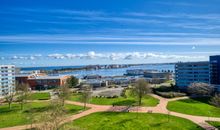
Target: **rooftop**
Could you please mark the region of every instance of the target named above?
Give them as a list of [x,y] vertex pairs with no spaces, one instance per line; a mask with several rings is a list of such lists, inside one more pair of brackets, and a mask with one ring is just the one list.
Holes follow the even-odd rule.
[[58,75],[60,76],[40,76],[28,78],[31,79],[59,79],[64,77],[66,76],[62,76]]

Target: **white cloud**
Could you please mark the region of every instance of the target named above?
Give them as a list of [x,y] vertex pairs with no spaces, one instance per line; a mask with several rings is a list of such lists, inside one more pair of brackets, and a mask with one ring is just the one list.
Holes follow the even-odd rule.
[[118,56],[114,53],[111,53],[109,57],[111,61],[112,60],[116,60],[120,57],[116,57]]
[[76,55],[74,54],[66,54],[65,56],[70,59],[76,58]]
[[16,55],[11,58],[13,59],[18,59],[18,55],[17,57]]
[[60,62],[67,63],[65,62],[72,63],[87,63],[91,62],[93,64],[100,64],[121,63],[162,63],[182,61],[203,61],[208,60],[209,53],[204,53],[200,52],[191,54],[191,52],[186,53],[172,53],[168,52],[164,53],[160,52],[112,52],[105,52],[87,51],[89,52],[81,53],[70,53],[64,54],[60,53],[56,53],[45,55],[43,55],[39,58],[40,57],[35,57],[34,54],[27,56],[15,55],[11,57],[6,56],[6,63],[8,59],[9,61],[10,59],[9,63],[15,62],[17,64],[21,63],[26,64],[31,64],[33,65],[34,63],[39,64],[38,58],[43,61],[41,62],[45,62],[54,60],[57,60],[53,62]]
[[92,59],[96,57],[96,53],[94,51],[90,51],[90,53],[89,51],[87,55],[89,59]]
[[135,60],[140,59],[138,60],[145,59],[172,59],[176,60],[183,59],[192,59],[201,58],[205,58],[205,56],[193,56],[183,55],[165,54],[161,53],[143,52],[121,52],[115,53],[117,52],[112,53],[108,52],[104,53],[97,53],[94,51],[89,51],[88,53],[78,54],[49,54],[48,57],[56,59],[65,59],[63,58],[70,59],[98,59],[115,60]]
[[23,56],[19,55],[15,55],[9,58],[9,59],[14,60],[33,60],[38,59],[43,56],[40,54],[35,54],[37,55],[32,55],[28,56],[28,55]]
[[29,60],[34,60],[36,58],[33,56],[28,57],[31,59]]
[[57,54],[50,54],[47,56],[55,59],[64,59],[66,57],[62,54],[55,53]]
[[42,57],[42,54],[35,54],[34,57]]
[[195,50],[196,48],[196,46],[194,46],[193,45],[192,50]]

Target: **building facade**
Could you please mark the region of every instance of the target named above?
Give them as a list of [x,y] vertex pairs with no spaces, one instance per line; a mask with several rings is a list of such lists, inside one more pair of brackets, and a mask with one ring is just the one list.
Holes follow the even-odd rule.
[[220,85],[220,55],[215,55],[217,56],[210,56],[210,61],[209,59],[210,65],[210,83],[214,85]]
[[0,97],[3,97],[11,93],[15,92],[15,66],[13,65],[0,65]]
[[197,82],[210,83],[210,76],[209,63],[208,61],[206,62],[180,62],[175,64],[175,76],[176,86],[180,87],[178,88],[181,89],[187,89],[188,86],[192,83]]
[[16,82],[21,83],[25,83],[29,84],[30,88],[33,90],[44,90],[57,87],[59,86],[63,86],[66,82],[69,77],[70,79],[70,76],[50,76],[43,73],[37,73],[39,74],[21,75],[16,75]]
[[31,88],[31,89],[36,90],[44,90],[57,87],[62,86],[64,85],[69,77],[70,76],[40,76],[38,77],[32,77],[28,78],[28,82]]
[[124,75],[129,76],[143,76],[145,73],[149,73],[158,72],[157,70],[145,69],[132,69],[130,70],[126,70],[126,74]]

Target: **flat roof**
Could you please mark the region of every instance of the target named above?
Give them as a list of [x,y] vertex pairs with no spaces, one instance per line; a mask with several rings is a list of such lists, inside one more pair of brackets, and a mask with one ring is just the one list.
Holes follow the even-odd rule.
[[0,65],[0,67],[15,67],[15,65]]
[[15,77],[27,77],[31,75],[28,74],[18,74],[20,75],[15,75]]
[[36,76],[38,77],[28,78],[31,79],[59,79],[64,77],[66,76]]

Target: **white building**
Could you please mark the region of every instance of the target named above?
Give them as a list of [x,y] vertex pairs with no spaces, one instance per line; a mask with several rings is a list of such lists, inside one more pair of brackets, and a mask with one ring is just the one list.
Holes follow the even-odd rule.
[[0,98],[4,97],[6,95],[14,92],[15,90],[15,66],[13,65],[0,65]]

